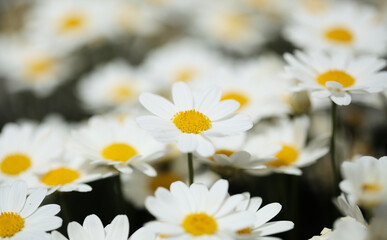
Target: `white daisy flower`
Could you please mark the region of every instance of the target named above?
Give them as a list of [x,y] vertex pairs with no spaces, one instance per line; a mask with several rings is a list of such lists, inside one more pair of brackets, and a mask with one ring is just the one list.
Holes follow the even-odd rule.
[[147,73],[150,80],[158,84],[162,88],[169,88],[173,83],[181,81],[190,85],[196,82],[200,79],[204,79],[218,70],[223,65],[219,56],[214,52],[204,46],[199,42],[191,40],[180,40],[169,44],[151,52],[145,61],[143,68],[143,71]]
[[377,15],[376,10],[366,6],[360,6],[352,1],[345,1],[347,2],[335,4],[325,11],[317,15],[299,11],[294,16],[294,23],[288,25],[285,31],[285,36],[296,45],[307,50],[329,50],[333,51],[342,50],[351,52],[373,54],[381,55],[385,52],[387,45],[387,32],[382,24],[376,21]]
[[130,240],[160,240],[160,239],[156,234],[151,232],[145,227],[142,227],[139,229],[131,236]]
[[62,143],[60,139],[47,128],[36,126],[30,123],[14,124],[16,123],[9,123],[4,126],[0,135],[0,181],[7,179],[23,178],[26,179],[31,177],[33,173],[38,171],[43,166],[53,159],[59,157],[62,152]]
[[102,112],[110,109],[122,109],[135,106],[138,102],[138,97],[141,92],[148,91],[151,89],[150,84],[146,81],[130,66],[122,60],[116,60],[102,66],[97,67],[93,72],[81,79],[78,85],[78,95],[85,107],[95,112]]
[[233,113],[239,107],[239,103],[233,100],[228,100],[220,101],[221,95],[221,89],[217,87],[212,88],[194,95],[184,82],[177,82],[172,87],[172,93],[174,104],[162,97],[149,93],[141,94],[140,101],[145,108],[157,116],[142,116],[137,118],[138,124],[143,128],[152,132],[153,136],[158,140],[164,142],[177,142],[178,147],[181,152],[192,152],[196,151],[199,155],[206,156],[212,155],[215,151],[209,137],[238,135],[240,133],[249,130],[253,125],[250,119],[247,115]]
[[238,205],[245,197],[241,194],[230,196],[228,194],[228,182],[225,180],[219,180],[209,189],[201,184],[194,183],[189,187],[181,182],[176,182],[172,184],[169,191],[164,188],[158,188],[155,193],[155,197],[148,197],[145,203],[146,207],[158,220],[147,223],[146,226],[150,231],[163,236],[164,240],[173,239],[211,239],[215,240],[228,239],[232,239],[233,232],[253,225],[255,218],[253,213],[246,211],[237,211],[235,210]]
[[[245,199],[237,206],[237,211],[247,211],[252,212],[255,216],[255,220],[254,224],[246,228],[240,229],[236,232],[236,239],[245,240],[250,240],[259,239],[266,236],[287,231],[293,229],[294,223],[290,221],[280,221],[268,222],[277,215],[280,211],[282,207],[279,203],[271,203],[261,208],[262,202],[262,198],[258,197],[254,197],[250,198],[250,194],[245,192]],[[276,237],[271,239],[277,239]]]
[[61,233],[55,231],[51,233],[51,240],[87,240],[91,239],[98,240],[128,240],[129,230],[129,221],[127,215],[117,215],[110,224],[104,227],[101,221],[97,216],[93,214],[88,216],[84,219],[83,226],[76,222],[70,222],[67,227],[67,231],[69,238],[64,237]]
[[50,204],[39,207],[46,195],[47,191],[44,189],[40,189],[32,190],[28,195],[27,184],[23,181],[17,180],[8,185],[0,185],[0,239],[5,240],[11,239],[18,240],[30,239],[33,240],[48,240],[49,236],[46,232],[59,228],[62,224],[62,219],[56,216],[55,216],[60,210],[60,206],[56,204]]
[[270,128],[264,133],[255,135],[249,139],[245,147],[246,150],[255,157],[260,158],[269,156],[273,156],[277,159],[266,163],[266,168],[250,171],[251,174],[267,174],[272,172],[276,172],[297,175],[301,175],[302,173],[301,168],[312,164],[328,152],[327,142],[327,138],[319,138],[312,140],[308,145],[306,141],[308,131],[309,121],[307,117],[300,117],[292,121],[283,119],[279,122],[278,126]]
[[387,72],[379,71],[386,66],[386,62],[373,56],[363,56],[355,57],[352,55],[342,52],[327,54],[320,52],[315,52],[307,54],[300,52],[296,52],[294,56],[290,54],[285,54],[285,59],[288,63],[285,72],[289,78],[294,78],[299,80],[298,87],[294,90],[310,90],[313,97],[325,98],[329,97],[332,101],[339,105],[348,105],[351,101],[351,97],[350,93],[370,93],[382,91],[386,85],[385,80]]
[[266,39],[268,29],[265,24],[266,20],[259,15],[251,13],[235,2],[229,1],[214,1],[210,3],[205,1],[206,6],[201,8],[201,11],[197,11],[194,21],[193,30],[195,34],[202,36],[215,45],[224,47],[224,48],[241,53],[249,53],[264,43]]
[[[123,196],[124,196],[126,200],[132,203],[138,208],[144,208],[145,204],[145,199],[149,196],[153,195],[157,188],[161,187],[169,189],[171,184],[177,181],[188,182],[188,175],[187,171],[177,171],[177,169],[172,169],[168,171],[158,171],[156,177],[150,177],[141,173],[137,171],[134,171],[133,174],[120,176],[121,179]],[[195,183],[201,183],[207,186],[211,186],[219,177],[214,173],[210,171],[206,171],[206,172],[195,175]]]
[[361,223],[350,217],[345,217],[339,219],[335,221],[333,231],[327,234],[329,240],[365,240],[370,239],[366,236],[368,236],[368,230],[367,226]]
[[[246,135],[247,134],[243,133],[238,135],[220,138],[215,137],[211,139],[214,145],[215,152],[212,156],[208,157],[204,157],[198,156],[198,159],[216,168],[220,167],[219,171],[221,172],[229,170],[234,171],[238,169],[245,170],[250,170],[262,168],[265,168],[265,162],[277,159],[273,157],[272,158],[260,159],[254,159],[248,152],[244,150],[244,145],[246,142]],[[232,172],[229,173],[232,174]]]
[[5,77],[7,86],[12,92],[16,92],[24,90],[30,90],[40,97],[44,97],[50,94],[62,83],[66,80],[71,70],[71,66],[68,60],[54,49],[46,44],[46,40],[39,43],[17,39],[9,39],[5,38],[0,40],[0,74]]
[[367,225],[367,223],[360,209],[356,204],[353,198],[347,197],[343,194],[340,195],[340,196],[335,199],[334,198],[334,203],[342,214],[345,216],[348,216],[353,218],[357,221],[365,225]]
[[352,162],[347,161],[342,164],[341,169],[344,180],[340,184],[341,190],[353,197],[357,204],[364,207],[370,208],[374,207],[387,200],[387,157],[383,157],[378,160],[378,159],[368,156],[361,156],[363,157],[358,157]]
[[96,0],[81,0],[83,1],[73,0],[64,1],[58,0],[43,0],[35,3],[35,5],[32,9],[27,22],[27,31],[31,38],[35,39],[38,41],[49,39],[52,45],[55,46],[57,51],[69,51],[101,38],[110,26],[106,20],[106,11],[101,4],[104,1]]
[[86,158],[97,164],[108,165],[112,165],[118,170],[123,173],[131,173],[135,168],[150,176],[156,176],[156,171],[146,162],[162,157],[166,151],[166,146],[154,140],[146,131],[139,129],[134,120],[128,117],[122,121],[112,118],[95,117],[90,119],[87,125],[74,133],[74,140],[73,149]]

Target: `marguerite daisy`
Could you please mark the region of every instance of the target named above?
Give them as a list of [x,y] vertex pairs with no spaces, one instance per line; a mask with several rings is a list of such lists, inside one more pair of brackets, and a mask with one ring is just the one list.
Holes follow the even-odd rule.
[[51,233],[51,240],[87,240],[91,239],[98,240],[128,240],[129,230],[129,221],[127,215],[119,215],[115,217],[111,223],[104,228],[104,227],[101,221],[97,216],[93,214],[88,216],[84,219],[83,226],[76,222],[72,222],[68,224],[67,229],[68,234],[69,238],[64,237],[61,233],[55,231]]
[[252,174],[266,174],[272,172],[277,172],[289,174],[300,175],[302,174],[301,167],[307,166],[312,164],[328,152],[327,142],[327,138],[319,138],[315,139],[309,143],[306,142],[308,129],[309,121],[306,117],[300,117],[292,121],[284,119],[279,122],[278,126],[273,127],[268,129],[267,132],[253,136],[248,140],[245,149],[255,157],[261,157],[273,156],[277,159],[266,163],[266,168],[249,171]]
[[59,228],[62,224],[62,219],[56,216],[55,216],[60,210],[60,206],[56,204],[50,204],[39,207],[46,195],[47,191],[48,190],[42,189],[31,190],[29,195],[26,183],[23,181],[17,180],[8,185],[0,185],[0,239],[5,240],[22,240],[26,239],[37,240],[48,240],[49,236],[46,232]]
[[121,172],[126,173],[131,173],[135,168],[150,176],[155,176],[157,172],[146,162],[160,157],[166,152],[166,146],[154,140],[146,131],[139,129],[134,120],[129,117],[121,121],[112,117],[95,117],[90,119],[86,126],[74,132],[74,140],[73,149],[86,158],[97,164],[107,165],[111,165]]
[[387,200],[387,157],[383,157],[378,160],[378,159],[368,156],[361,157],[358,157],[352,162],[347,161],[343,163],[341,169],[344,180],[340,184],[341,190],[353,197],[357,204],[364,207],[370,208],[374,207]]
[[150,231],[163,236],[164,240],[173,239],[211,239],[215,240],[228,239],[233,239],[232,235],[237,230],[246,228],[253,225],[255,220],[254,213],[247,211],[237,211],[235,210],[238,205],[245,197],[241,194],[230,196],[228,194],[228,182],[225,180],[218,180],[209,190],[205,185],[194,183],[189,187],[181,182],[174,182],[171,186],[169,191],[164,188],[158,188],[155,193],[154,197],[148,197],[145,203],[146,207],[158,220],[152,221],[145,225]]
[[311,14],[307,12],[298,11],[295,15],[295,19],[294,23],[288,25],[285,31],[285,36],[296,45],[307,50],[329,50],[333,51],[342,50],[351,52],[382,55],[385,51],[387,46],[387,32],[382,24],[376,20],[377,16],[377,12],[373,8],[358,5],[352,1],[347,1],[339,3],[333,4],[329,9],[319,14]]
[[14,124],[16,123],[9,123],[4,126],[0,135],[0,182],[5,179],[25,178],[26,179],[32,176],[32,174],[53,159],[59,157],[62,152],[62,143],[59,137],[52,133],[49,128],[35,126],[34,124],[30,123]]
[[221,136],[236,135],[251,128],[253,125],[250,119],[247,115],[239,114],[234,114],[235,110],[239,107],[239,103],[234,100],[228,100],[220,101],[221,97],[221,89],[217,87],[211,88],[197,94],[192,93],[187,84],[179,82],[172,85],[172,93],[174,104],[162,97],[149,93],[144,93],[140,95],[140,101],[145,108],[157,116],[142,116],[137,118],[138,124],[143,128],[152,132],[153,136],[158,140],[164,142],[176,142],[180,151],[185,152],[192,152],[196,151],[199,155],[206,156],[212,155],[215,151],[214,147],[208,137]]
[[311,91],[312,96],[323,98],[331,97],[329,98],[338,105],[348,105],[351,101],[351,97],[350,93],[370,93],[382,91],[386,85],[387,72],[379,71],[386,66],[386,62],[373,56],[362,56],[356,57],[350,54],[340,52],[328,54],[320,52],[307,53],[296,52],[295,55],[285,54],[285,59],[289,64],[285,68],[285,72],[289,78],[295,79],[299,80],[297,90],[307,90]]
[[[236,232],[236,239],[241,240],[250,240],[259,239],[266,236],[290,230],[294,227],[294,223],[290,221],[282,221],[268,222],[277,215],[280,211],[282,207],[279,203],[271,203],[260,208],[262,203],[262,198],[258,197],[254,197],[250,198],[250,194],[245,192],[245,199],[237,206],[237,211],[248,211],[254,213],[256,218],[254,224],[246,228],[240,229]],[[272,239],[277,239],[276,237]]]

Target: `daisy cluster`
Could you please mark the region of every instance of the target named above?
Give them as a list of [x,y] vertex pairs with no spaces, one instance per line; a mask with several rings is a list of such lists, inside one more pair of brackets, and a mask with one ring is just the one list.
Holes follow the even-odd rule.
[[[169,240],[305,239],[310,237],[326,226],[316,240],[373,240],[387,239],[387,145],[386,141],[387,85],[387,4],[382,0],[364,1],[334,0],[102,0],[0,0],[0,240],[66,240]],[[328,220],[315,216],[316,221],[304,220],[312,212],[305,202],[316,202],[316,212],[327,215]],[[84,214],[71,204],[80,196],[90,199]],[[95,203],[102,212],[120,213],[109,219],[91,208]],[[337,208],[344,217],[337,218]],[[103,201],[110,198],[111,206]],[[44,199],[48,204],[39,207]]]

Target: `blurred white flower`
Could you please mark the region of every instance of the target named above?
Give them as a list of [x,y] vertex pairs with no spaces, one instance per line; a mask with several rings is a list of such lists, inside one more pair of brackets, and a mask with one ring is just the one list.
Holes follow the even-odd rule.
[[370,93],[383,91],[386,86],[386,82],[387,72],[381,71],[386,65],[386,61],[372,56],[361,56],[357,57],[343,52],[338,52],[330,54],[326,54],[322,52],[312,52],[307,54],[302,52],[296,52],[295,55],[287,54],[284,57],[288,64],[285,69],[286,77],[299,80],[298,86],[293,90],[306,90],[311,91],[312,96],[322,98],[329,98],[338,105],[349,105],[352,99],[350,93]]
[[60,210],[60,206],[56,204],[50,204],[39,207],[46,196],[47,191],[43,189],[30,190],[28,194],[27,184],[23,181],[18,180],[6,185],[0,185],[0,239],[15,240],[23,239],[40,240],[48,240],[49,236],[48,232],[58,228],[62,225],[62,218],[55,216]]
[[322,137],[314,139],[307,144],[307,135],[309,123],[308,118],[304,117],[300,117],[292,121],[284,119],[279,122],[278,126],[270,128],[265,133],[258,134],[249,138],[244,149],[250,153],[254,157],[259,158],[271,156],[277,159],[266,163],[266,168],[250,171],[251,174],[267,174],[273,172],[275,172],[298,175],[302,174],[301,168],[312,164],[328,152],[328,142],[326,137]]
[[154,140],[152,136],[145,131],[139,128],[133,119],[129,117],[120,120],[112,117],[94,117],[89,120],[87,125],[74,132],[73,137],[73,144],[72,148],[82,156],[96,164],[103,165],[113,166],[122,173],[132,173],[135,168],[150,176],[156,176],[156,171],[147,162],[162,157],[166,151],[166,146]]
[[327,236],[329,240],[367,240],[368,230],[367,226],[361,223],[350,217],[345,217],[339,219],[335,221],[334,226],[332,232],[328,233]]
[[358,205],[368,208],[372,208],[387,200],[387,157],[383,157],[379,159],[368,156],[363,156],[361,157],[357,157],[351,162],[347,161],[342,164],[341,170],[344,180],[340,183],[340,187],[343,192],[350,195],[350,197],[354,199]]
[[367,225],[367,223],[360,209],[356,204],[354,200],[350,197],[345,196],[345,194],[341,194],[340,196],[335,199],[334,198],[334,203],[342,214],[345,216],[347,216],[351,217],[355,219],[359,222],[365,225]]
[[46,44],[47,41],[35,42],[13,38],[4,38],[0,40],[0,75],[4,76],[7,81],[7,85],[10,91],[15,92],[23,90],[30,90],[40,97],[44,97],[52,93],[62,82],[66,80],[72,69],[68,59],[53,48]]
[[121,60],[116,60],[101,66],[100,66],[86,76],[82,78],[78,84],[78,96],[82,101],[84,107],[95,112],[101,112],[109,110],[124,110],[130,107],[136,107],[140,93],[153,89],[149,82],[144,79],[133,67]]
[[102,223],[100,219],[95,215],[93,214],[88,216],[84,219],[83,226],[76,222],[70,222],[67,227],[67,231],[69,238],[64,237],[60,232],[54,231],[51,234],[51,240],[87,240],[91,239],[98,240],[127,240],[129,233],[129,221],[127,215],[118,215],[113,219],[111,223],[104,228]]
[[110,26],[107,20],[110,13],[109,13],[104,9],[103,0],[68,0],[64,1],[58,0],[43,0],[37,1],[28,16],[26,30],[29,37],[38,41],[44,41],[55,47],[57,51],[71,51],[81,46],[101,39]]
[[334,4],[327,10],[319,14],[312,14],[305,12],[298,11],[294,16],[294,22],[288,25],[285,31],[285,36],[292,42],[299,47],[309,50],[329,50],[333,51],[342,50],[351,52],[383,55],[387,46],[387,32],[383,24],[377,21],[377,14],[376,10],[369,7],[357,5],[353,0]]
[[168,143],[177,142],[178,147],[181,152],[195,152],[202,156],[210,156],[216,151],[209,137],[219,137],[237,135],[250,129],[253,125],[248,115],[240,114],[234,114],[235,110],[239,107],[239,103],[234,100],[226,100],[220,101],[221,97],[221,89],[217,87],[210,88],[197,94],[193,93],[186,83],[178,82],[172,86],[173,103],[162,97],[151,93],[145,93],[141,94],[140,101],[145,108],[157,116],[149,115],[141,116],[136,119],[140,127],[150,131],[157,140]]
[[26,180],[32,179],[32,174],[37,172],[43,166],[52,160],[60,156],[63,150],[62,142],[59,137],[48,128],[37,126],[31,123],[21,123],[23,124],[8,123],[3,128],[0,135],[0,182],[5,179],[11,179],[22,178]]

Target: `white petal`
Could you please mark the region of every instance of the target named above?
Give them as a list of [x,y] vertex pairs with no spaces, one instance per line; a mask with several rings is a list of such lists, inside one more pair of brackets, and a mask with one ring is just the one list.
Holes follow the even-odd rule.
[[69,240],[65,237],[60,233],[56,231],[53,231],[51,234],[51,240]]
[[25,218],[32,214],[39,206],[42,202],[46,195],[47,191],[46,189],[38,189],[34,191],[33,191],[28,197],[24,205],[24,207],[20,213],[21,216]]
[[93,214],[86,217],[83,223],[83,227],[85,231],[90,237],[90,239],[95,240],[105,240],[105,233],[103,225],[101,221],[96,215]]
[[201,95],[196,99],[195,104],[195,109],[196,109],[200,112],[206,114],[208,114],[210,109],[212,109],[214,105],[218,103],[220,101],[222,92],[220,87],[216,87],[209,89],[201,93]]
[[117,215],[113,220],[106,234],[106,240],[126,240],[128,239],[129,231],[129,221],[127,216],[125,215]]
[[213,145],[211,141],[203,136],[199,136],[197,137],[198,141],[198,145],[196,149],[196,152],[200,155],[204,157],[210,156],[214,154],[215,150]]
[[148,93],[144,93],[140,95],[139,99],[141,103],[147,110],[160,117],[167,120],[171,119],[176,111],[175,112],[175,107],[171,102],[164,98],[160,96],[154,94]]
[[257,214],[256,212],[257,219],[255,223],[255,227],[262,225],[270,220],[277,215],[280,211],[282,207],[279,203],[271,203],[258,210]]
[[253,124],[250,117],[248,115],[242,114],[237,114],[232,117],[224,120],[218,121],[212,123],[212,128],[203,133],[206,135],[211,136],[222,136],[237,135],[252,128]]
[[7,212],[19,212],[22,210],[25,200],[27,192],[27,186],[25,182],[23,181],[16,181],[12,183],[11,187],[11,191],[9,191],[5,196],[1,196],[7,198],[7,201],[1,203],[3,204],[1,207],[2,211]]
[[273,234],[282,232],[287,231],[293,228],[294,227],[294,223],[290,221],[278,221],[276,222],[271,222],[266,224],[260,228],[258,228],[261,234],[261,236],[265,236]]
[[209,117],[211,121],[215,121],[221,119],[230,115],[236,111],[239,108],[240,104],[240,103],[234,100],[225,100],[218,103],[207,112],[203,114],[205,114]]
[[67,227],[69,239],[84,240],[89,240],[89,239],[87,234],[79,223],[75,222],[70,222],[68,225],[68,229]]
[[133,167],[134,167],[145,174],[151,177],[153,177],[157,175],[157,173],[155,169],[150,165],[144,162],[140,162],[133,165]]
[[172,85],[172,95],[174,103],[177,108],[178,111],[184,111],[188,110],[193,109],[193,97],[190,89],[187,84],[186,84],[182,82],[179,82]]
[[351,95],[346,92],[332,92],[331,99],[334,102],[338,105],[349,105],[351,101]]
[[245,211],[243,212],[239,212],[232,214],[226,216],[218,220],[220,226],[224,229],[235,231],[236,231],[249,227],[253,226],[255,218],[254,213],[253,213]]
[[196,148],[198,144],[198,140],[196,135],[194,134],[186,134],[184,133],[180,135],[178,139],[178,147],[180,151],[185,153],[189,152],[193,152]]

